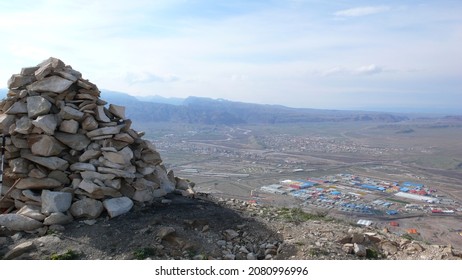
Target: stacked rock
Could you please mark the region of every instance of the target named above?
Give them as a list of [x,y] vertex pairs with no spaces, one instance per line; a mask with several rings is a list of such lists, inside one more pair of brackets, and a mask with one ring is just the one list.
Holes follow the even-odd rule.
[[185,195],[193,195],[193,184],[183,179],[177,178],[163,166],[161,157],[151,142],[142,139],[143,134],[132,129],[130,120],[126,119],[124,107],[111,104],[106,108],[107,102],[100,99],[100,92],[96,85],[82,78],[82,74],[55,58],[49,58],[35,67],[23,68],[20,74],[13,75],[8,82],[9,91],[6,98],[0,102],[0,130],[5,138],[2,194],[0,198],[0,208],[19,211],[13,213],[0,215],[0,225],[12,226],[14,220],[32,219],[33,228],[44,225],[67,223],[74,218],[97,218],[105,209],[112,218],[130,210],[135,202],[151,202],[156,198],[175,191]]

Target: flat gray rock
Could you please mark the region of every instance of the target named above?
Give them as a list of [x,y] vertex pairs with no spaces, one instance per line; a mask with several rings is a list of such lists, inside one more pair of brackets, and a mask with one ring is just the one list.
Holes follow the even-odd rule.
[[36,248],[32,241],[26,241],[16,246],[5,255],[4,258],[6,260],[12,260]]
[[72,202],[72,194],[65,192],[56,192],[47,190],[43,190],[41,196],[42,202],[42,206],[41,211],[45,214],[49,214],[59,212],[63,212],[67,211],[70,207]]
[[8,80],[7,85],[9,89],[15,89],[29,84],[35,81],[36,81],[36,79],[35,77],[36,76],[15,74]]
[[52,104],[42,96],[29,96],[31,97],[27,97],[27,103],[28,117],[32,119],[38,116],[48,114],[51,108]]
[[44,225],[40,222],[31,218],[18,214],[0,214],[0,226],[4,226],[9,229],[15,231],[31,231],[39,228],[43,226]]
[[72,149],[78,151],[80,151],[84,149],[89,145],[91,141],[89,138],[82,134],[72,134],[61,132],[55,132],[54,136],[61,142],[63,143]]
[[107,199],[103,201],[103,205],[106,210],[111,218],[124,214],[130,211],[134,204],[132,200],[130,198],[126,197],[121,197],[119,198],[115,198]]
[[37,127],[43,130],[46,134],[51,135],[53,135],[56,129],[58,124],[56,116],[53,114],[49,114],[45,115],[39,116],[34,120],[33,119],[32,124]]
[[114,126],[99,128],[91,131],[87,133],[87,136],[91,138],[91,137],[95,137],[99,136],[104,135],[118,134],[123,126],[124,125],[120,125],[118,126]]
[[38,135],[29,139],[34,142],[31,146],[31,150],[32,154],[40,156],[44,156],[46,157],[59,155],[66,147],[60,142],[53,137],[48,135]]
[[35,178],[27,177],[29,178],[24,178],[19,181],[16,186],[16,189],[22,190],[41,189],[50,189],[62,186],[61,182],[51,178]]
[[64,106],[61,110],[59,114],[63,120],[69,120],[73,119],[76,120],[80,120],[83,118],[84,114],[84,113],[76,109],[69,106]]
[[21,155],[25,158],[31,161],[46,167],[52,170],[65,170],[68,168],[69,164],[67,161],[58,157],[45,157],[35,156],[31,154],[27,154],[25,155]]
[[21,114],[27,114],[28,112],[27,108],[27,104],[23,102],[15,102],[10,108],[5,111],[5,113],[10,115]]
[[57,93],[61,93],[68,89],[73,83],[72,81],[63,78],[58,76],[50,76],[34,83],[28,86],[28,90],[33,91],[42,92],[46,92],[48,91]]
[[82,218],[95,219],[99,217],[100,216],[104,209],[103,205],[101,201],[89,198],[85,198],[80,200],[73,203],[70,209],[71,214],[76,218]]
[[59,212],[54,212],[56,213],[52,213],[46,218],[45,219],[43,223],[45,225],[60,225],[67,224],[73,221],[73,217],[71,215],[67,215],[63,213]]
[[60,125],[59,130],[63,132],[73,134],[77,133],[79,126],[79,122],[73,119],[69,120],[63,120]]

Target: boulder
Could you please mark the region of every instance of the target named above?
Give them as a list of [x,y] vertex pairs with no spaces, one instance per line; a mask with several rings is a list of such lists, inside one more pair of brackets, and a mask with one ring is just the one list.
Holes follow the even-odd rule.
[[80,154],[79,161],[82,162],[86,162],[92,159],[96,159],[97,158],[102,154],[101,151],[93,150],[86,150],[81,156]]
[[151,189],[146,189],[142,190],[136,190],[132,198],[134,200],[140,202],[149,202],[153,200],[154,199],[153,190]]
[[11,139],[12,143],[16,148],[23,149],[28,149],[29,147],[29,145],[27,140],[24,135],[18,134],[16,135],[11,135]]
[[96,119],[101,122],[105,123],[109,123],[111,121],[107,115],[106,115],[104,106],[97,106],[96,115]]
[[58,76],[52,76],[48,77],[43,79],[44,80],[37,81],[28,86],[27,88],[29,91],[44,92],[50,92],[61,93],[63,92],[70,87],[73,83],[72,81],[63,78]]
[[354,252],[354,244],[350,243],[344,243],[342,247],[342,251],[343,251],[348,254],[353,254]]
[[71,215],[67,215],[63,213],[59,212],[53,212],[55,213],[51,213],[47,218],[46,217],[43,223],[45,225],[60,225],[67,224],[73,221],[73,217]]
[[11,250],[6,253],[3,259],[6,260],[11,260],[15,259],[28,252],[36,248],[32,241],[26,241],[16,246]]
[[12,115],[23,114],[27,114],[28,112],[27,108],[27,104],[23,102],[15,102],[9,109],[4,112],[7,114]]
[[3,226],[11,230],[16,231],[31,231],[39,228],[43,226],[44,225],[40,222],[34,219],[18,214],[0,214],[0,226]]
[[50,110],[52,105],[48,100],[41,96],[29,96],[31,97],[27,97],[27,105],[28,117],[31,118],[31,119],[41,115],[45,115],[49,113]]
[[32,66],[34,67],[23,67],[21,70],[20,74],[23,75],[28,76],[35,75],[35,71],[39,69],[41,67],[37,66]]
[[85,179],[83,180],[82,180],[78,186],[81,189],[91,194],[101,189],[101,186],[100,186],[96,184],[91,181]]
[[170,193],[174,191],[175,189],[175,183],[171,182],[164,167],[159,165],[157,166],[156,167],[156,174],[160,181],[160,188],[164,190],[168,193]]
[[70,213],[76,218],[82,218],[95,219],[99,217],[104,209],[102,202],[98,200],[93,199],[89,198],[84,198],[84,199],[77,201],[73,203],[70,209]]
[[53,170],[48,174],[48,178],[51,178],[56,180],[60,182],[64,185],[68,185],[70,182],[70,180],[67,173],[63,171],[59,170]]
[[94,165],[89,163],[78,162],[76,163],[75,163],[70,166],[70,170],[73,171],[96,171],[96,169]]
[[398,247],[396,245],[389,241],[386,241],[382,243],[381,242],[380,246],[383,252],[387,255],[393,255],[397,253],[398,251]]
[[134,172],[131,172],[119,169],[103,167],[98,167],[97,170],[98,172],[106,174],[112,174],[117,176],[115,177],[121,177],[131,179],[137,178]]
[[116,134],[113,139],[119,141],[125,142],[129,144],[131,144],[135,142],[134,138],[132,137],[127,133],[118,133],[120,134]]
[[73,119],[69,120],[63,120],[60,125],[59,130],[63,132],[73,134],[77,133],[79,126],[79,122]]
[[61,132],[56,132],[54,136],[61,142],[72,149],[78,151],[80,151],[84,149],[89,145],[91,141],[89,138],[82,134],[72,134]]
[[354,243],[354,252],[356,256],[361,257],[366,257],[367,253],[366,248],[364,245],[360,244]]
[[40,116],[39,116],[34,120],[32,122],[33,125],[43,130],[46,134],[51,135],[53,135],[58,123],[57,124],[57,119],[55,115],[51,114]]
[[355,243],[362,244],[365,242],[365,238],[364,234],[354,233],[352,237],[351,243]]
[[41,209],[39,206],[29,205],[25,205],[19,210],[18,210],[17,214],[21,214],[22,215],[33,219],[38,221],[42,221],[47,217],[41,213],[40,210]]
[[3,113],[4,114],[0,114],[0,129],[4,130],[5,131],[9,131],[10,126],[16,123],[16,118],[14,115],[10,115]]
[[27,198],[33,201],[39,202],[41,205],[41,194],[39,194],[31,190],[27,189],[22,191],[22,195],[23,195]]
[[109,107],[109,112],[113,114],[115,116],[123,120],[124,118],[125,120],[125,108],[124,106],[120,106],[112,104],[110,104]]
[[48,168],[52,170],[65,170],[67,169],[69,165],[67,161],[58,157],[45,157],[35,156],[31,154],[26,154],[21,156],[31,161]]
[[12,170],[12,172],[17,173],[28,173],[29,171],[29,164],[30,162],[23,158],[16,158],[11,160],[10,160],[9,164]]
[[59,114],[62,119],[65,120],[80,120],[83,118],[84,114],[84,113],[76,109],[69,106],[64,106],[61,110]]
[[32,154],[46,157],[59,155],[66,147],[53,137],[48,135],[36,135],[38,136],[28,138],[30,139],[30,142],[34,143],[32,144],[31,145],[31,150]]
[[89,138],[95,137],[103,135],[109,135],[118,134],[123,127],[124,126],[121,125],[117,126],[112,126],[99,128],[91,131],[86,134]]
[[16,185],[16,189],[22,190],[43,189],[50,189],[62,186],[61,182],[51,178],[33,178],[27,177],[29,178],[22,178]]
[[33,127],[32,121],[27,117],[25,116],[16,121],[16,129],[15,127],[14,131],[21,134],[29,134],[31,131]]
[[28,174],[28,177],[37,178],[46,178],[47,176],[47,174],[37,168],[33,168]]
[[97,129],[99,125],[98,124],[98,123],[93,116],[87,116],[82,123],[82,128],[87,131],[91,131]]
[[91,181],[95,179],[99,179],[103,181],[108,180],[112,180],[117,176],[113,174],[105,174],[97,172],[87,171],[83,171],[85,172],[81,172],[80,174],[84,180],[86,180]]
[[124,214],[130,211],[133,206],[133,202],[130,198],[126,197],[118,197],[120,198],[115,198],[107,199],[103,201],[103,205],[106,210],[111,218]]
[[67,192],[58,192],[46,190],[43,190],[41,195],[42,203],[42,207],[41,211],[45,214],[49,214],[59,212],[63,212],[67,211],[70,207],[72,202],[72,194]]
[[102,152],[104,158],[112,162],[112,163],[116,163],[120,165],[124,165],[126,164],[126,160],[123,154],[116,152]]
[[8,80],[7,85],[9,89],[14,89],[22,87],[35,81],[37,81],[36,80],[35,76],[25,75],[15,74]]

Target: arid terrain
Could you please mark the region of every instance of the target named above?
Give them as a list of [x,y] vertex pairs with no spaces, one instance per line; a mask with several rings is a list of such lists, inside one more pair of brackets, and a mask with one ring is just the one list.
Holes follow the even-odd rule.
[[[449,244],[462,249],[462,232],[460,207],[462,199],[462,143],[457,139],[462,139],[461,122],[450,118],[442,119],[417,119],[396,123],[354,122],[247,126],[215,126],[150,124],[139,128],[147,131],[147,137],[153,139],[166,164],[180,176],[189,178],[196,183],[196,191],[210,193],[222,197],[255,201],[262,204],[274,204],[287,207],[298,205],[286,196],[265,194],[259,191],[262,186],[274,184],[286,179],[300,179],[346,173],[393,182],[415,181],[436,190],[438,198],[453,202],[451,207],[458,211],[449,215],[436,215],[427,211],[395,216],[379,215],[365,216],[380,226],[386,226],[390,220],[399,220],[401,227],[395,229],[397,234],[404,234],[407,228],[417,228],[422,239],[428,242],[440,244]],[[362,216],[356,213],[337,211],[336,209],[320,208],[312,205],[306,209],[322,210],[331,216],[345,218],[356,222]]]
[[[130,213],[111,219],[106,214],[94,220],[78,220],[63,226],[52,226],[31,232],[10,232],[4,228],[0,234],[1,255],[6,259],[291,259],[388,259],[393,260],[416,259],[461,259],[462,246],[460,202],[462,198],[461,179],[462,145],[459,140],[462,136],[459,124],[446,124],[411,121],[399,124],[361,123],[320,123],[293,125],[238,126],[218,126],[175,124],[140,124],[137,129],[146,131],[146,136],[154,142],[167,168],[175,170],[175,175],[195,181],[196,198],[186,198],[173,193],[148,205],[137,204]],[[282,180],[326,177],[346,173],[381,181],[415,181],[435,189],[441,201],[451,201],[456,211],[450,214],[438,214],[417,210],[392,216],[385,215],[384,211],[371,215],[310,201],[306,203],[292,196],[261,192],[261,186],[276,184]],[[393,201],[400,209],[413,202],[402,201],[389,194],[358,190],[364,201],[381,199]],[[371,220],[371,226],[357,225],[359,219]],[[390,220],[399,223],[399,227],[390,226]],[[417,229],[416,233],[406,232],[411,228]]]

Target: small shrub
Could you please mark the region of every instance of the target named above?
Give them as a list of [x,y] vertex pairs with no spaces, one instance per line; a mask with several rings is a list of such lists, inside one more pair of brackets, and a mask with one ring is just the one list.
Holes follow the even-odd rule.
[[379,254],[376,250],[368,248],[367,250],[366,248],[366,258],[369,259],[375,259],[373,260],[379,259]]
[[322,215],[316,214],[312,214],[304,212],[301,208],[282,208],[278,210],[279,218],[285,221],[290,222],[297,223],[304,222],[310,220],[319,220],[324,219],[325,216],[321,214]]
[[51,260],[74,260],[78,259],[78,253],[70,249],[63,253],[64,254],[59,254],[55,253],[51,255]]
[[405,233],[407,234],[403,234],[401,237],[405,239],[412,240],[414,240],[414,237],[409,234]]
[[135,250],[134,255],[135,259],[142,260],[143,260],[151,256],[153,256],[155,255],[155,251],[153,248],[145,247],[146,248],[142,248]]

